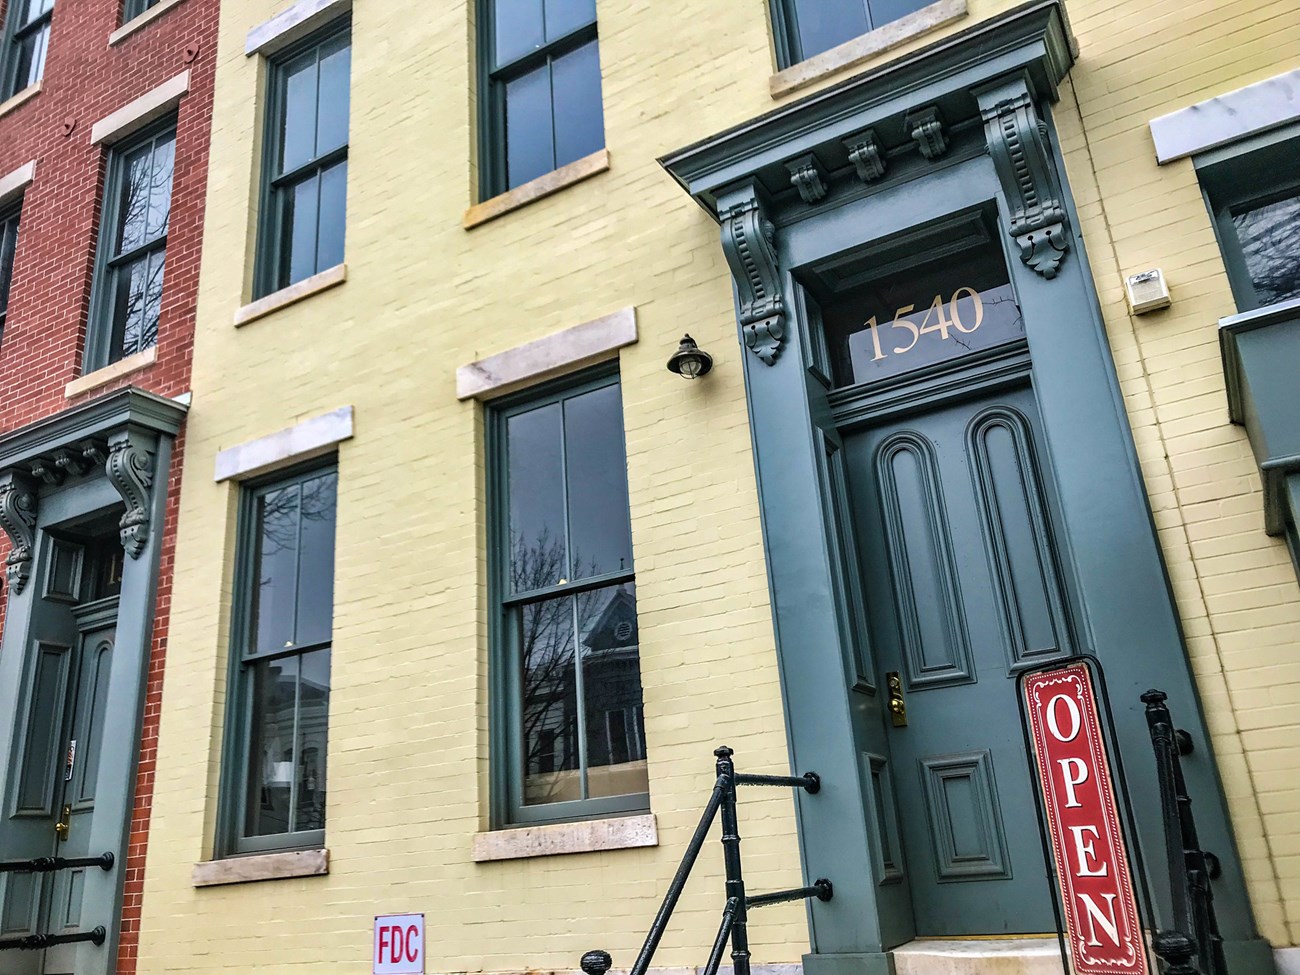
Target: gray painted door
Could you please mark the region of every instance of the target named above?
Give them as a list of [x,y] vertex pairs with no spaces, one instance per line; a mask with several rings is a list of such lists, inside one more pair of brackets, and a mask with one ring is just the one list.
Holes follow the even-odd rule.
[[1072,651],[1064,566],[1058,549],[1052,495],[1032,389],[1022,388],[945,404],[846,435],[845,443],[880,695],[888,694],[889,677],[896,674],[906,708],[906,725],[887,729],[904,856],[919,937],[1052,932],[1055,926],[1013,678],[1019,669]]

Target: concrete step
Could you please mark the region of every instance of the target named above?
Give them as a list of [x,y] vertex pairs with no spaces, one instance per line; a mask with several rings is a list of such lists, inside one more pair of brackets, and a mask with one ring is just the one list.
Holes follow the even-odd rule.
[[1064,975],[1058,939],[1053,938],[1020,938],[955,940],[919,939],[892,950],[897,975]]

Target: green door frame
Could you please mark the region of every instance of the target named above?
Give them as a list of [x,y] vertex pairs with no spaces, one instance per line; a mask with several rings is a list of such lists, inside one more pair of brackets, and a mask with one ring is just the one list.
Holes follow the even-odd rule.
[[887,950],[914,937],[907,886],[888,874],[870,852],[878,829],[872,771],[878,756],[888,755],[880,699],[857,675],[862,648],[854,646],[844,507],[831,457],[838,444],[816,329],[801,298],[799,276],[808,266],[979,203],[995,202],[1026,330],[1033,379],[1080,599],[1079,640],[1106,668],[1127,789],[1134,803],[1140,849],[1152,856],[1149,887],[1158,919],[1169,919],[1168,892],[1161,890],[1163,835],[1149,738],[1138,695],[1152,685],[1168,691],[1172,710],[1197,743],[1186,771],[1203,841],[1224,863],[1214,893],[1231,963],[1262,975],[1275,970],[1270,947],[1257,935],[1229,819],[1172,597],[1050,114],[1059,83],[1073,63],[1073,46],[1059,0],[1033,1],[873,71],[665,157],[660,162],[720,225],[736,290],[749,412],[792,767],[815,769],[826,785],[814,803],[796,799],[804,874],[834,879],[837,897],[808,907],[812,952],[803,959],[810,975],[892,971]]

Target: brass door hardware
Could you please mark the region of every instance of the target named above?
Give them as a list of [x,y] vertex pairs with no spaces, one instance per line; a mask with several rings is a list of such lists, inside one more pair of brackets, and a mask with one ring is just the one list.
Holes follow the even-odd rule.
[[886,677],[886,682],[888,693],[888,704],[891,720],[894,727],[907,727],[906,703],[903,695],[901,677],[900,672],[887,672]]
[[68,839],[71,824],[70,820],[71,816],[72,808],[70,804],[65,804],[62,809],[60,821],[55,824],[54,829],[60,843]]

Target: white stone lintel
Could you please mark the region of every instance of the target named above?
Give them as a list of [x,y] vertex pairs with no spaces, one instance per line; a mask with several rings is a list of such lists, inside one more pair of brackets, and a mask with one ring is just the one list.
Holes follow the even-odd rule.
[[34,181],[36,169],[36,160],[33,159],[9,173],[0,177],[0,206],[6,205],[23,193],[27,187]]
[[630,306],[607,315],[459,367],[456,373],[458,399],[491,399],[520,388],[614,357],[619,349],[638,341],[635,308]]
[[186,70],[101,119],[92,126],[90,139],[92,144],[115,142],[132,134],[152,122],[175,110],[184,96],[188,93],[190,84],[190,72]]
[[349,12],[352,7],[352,0],[299,0],[285,10],[249,31],[246,37],[245,52],[246,56],[271,55],[326,24],[330,21]]
[[214,480],[218,482],[234,479],[245,479],[330,453],[340,443],[353,437],[353,407],[349,405],[303,421],[293,426],[264,437],[228,448],[219,452],[216,457]]
[[472,854],[474,861],[479,862],[658,846],[656,818],[652,813],[633,816],[497,830],[479,833],[473,837]]
[[1300,120],[1300,67],[1277,76],[1192,105],[1152,120],[1149,124],[1158,162],[1163,164],[1218,147],[1261,132]]
[[234,857],[197,863],[192,868],[192,885],[199,887],[324,875],[329,873],[329,849],[318,849]]

